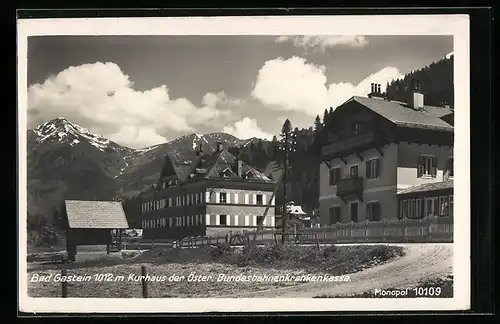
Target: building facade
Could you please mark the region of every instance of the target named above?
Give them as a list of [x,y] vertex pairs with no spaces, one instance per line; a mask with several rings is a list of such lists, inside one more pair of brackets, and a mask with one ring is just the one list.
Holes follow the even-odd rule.
[[407,103],[389,101],[379,92],[380,86],[374,85],[368,98],[362,97],[353,97],[336,109],[330,120],[319,133],[313,147],[321,157],[320,172],[320,219],[321,225],[350,222],[373,221],[398,218],[400,214],[397,194],[403,190],[426,184],[436,184],[453,178],[453,128],[452,121],[453,110],[445,107],[426,106],[417,82],[413,82]]
[[[276,183],[258,171],[239,160],[219,143],[216,152],[212,154],[204,154],[201,147],[197,151],[197,155],[195,161],[184,161],[167,156],[156,186],[143,195],[141,206],[141,222],[144,238],[169,238],[178,239],[188,236],[202,236],[231,231],[238,232],[247,229],[255,229],[260,222],[263,227],[274,227],[274,197],[271,201],[272,194],[276,187]],[[267,208],[267,215],[263,218]]]

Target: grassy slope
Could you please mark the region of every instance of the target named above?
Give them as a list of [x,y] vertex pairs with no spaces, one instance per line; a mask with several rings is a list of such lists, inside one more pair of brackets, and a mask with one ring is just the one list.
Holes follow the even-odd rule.
[[[109,273],[115,276],[125,276],[123,281],[98,282],[93,279],[89,282],[69,282],[69,297],[141,297],[141,281],[128,281],[129,274],[140,275],[141,265],[146,263],[150,276],[167,276],[166,281],[149,283],[150,297],[227,297],[243,291],[258,291],[301,284],[304,281],[281,281],[219,282],[217,279],[220,274],[233,275],[279,276],[320,275],[346,275],[380,263],[387,262],[403,254],[402,248],[383,246],[347,246],[326,248],[320,251],[310,247],[296,247],[269,246],[256,248],[247,266],[240,266],[241,250],[235,250],[221,254],[217,249],[156,249],[145,253],[132,261],[119,264],[109,265],[110,263],[102,262],[84,267],[69,269],[67,274],[90,275]],[[29,282],[34,273],[56,275],[59,270],[38,270],[28,273],[28,294],[34,297],[53,297],[60,296],[61,284],[56,282]],[[188,276],[193,273],[212,277],[207,282],[188,282]],[[171,275],[184,276],[184,280],[174,282],[167,280]]]

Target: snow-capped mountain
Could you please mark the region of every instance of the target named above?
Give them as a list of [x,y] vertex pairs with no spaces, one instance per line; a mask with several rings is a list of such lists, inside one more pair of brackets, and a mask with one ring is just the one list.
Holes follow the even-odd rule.
[[204,152],[210,153],[216,150],[217,142],[222,142],[225,147],[245,146],[258,139],[241,140],[231,135],[223,133],[199,134],[191,134],[183,136],[169,142],[141,149],[133,149],[117,144],[98,134],[60,117],[45,123],[27,132],[28,200],[28,210],[32,213],[46,214],[63,199],[111,199],[117,196],[129,196],[141,191],[155,182],[163,164],[167,153],[173,154],[181,160],[194,159],[196,150],[201,145]]
[[76,124],[72,123],[63,117],[60,117],[43,124],[32,130],[36,137],[36,141],[39,143],[66,143],[72,146],[80,144],[81,142],[85,142],[101,151],[112,149],[122,150],[131,152],[131,150],[116,143],[112,142],[104,137]]

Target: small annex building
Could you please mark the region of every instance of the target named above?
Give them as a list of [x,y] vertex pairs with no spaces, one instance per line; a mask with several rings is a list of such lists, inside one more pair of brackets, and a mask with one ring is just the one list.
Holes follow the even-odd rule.
[[410,187],[403,190],[397,193],[399,208],[399,218],[411,218],[416,219],[428,216],[453,216],[454,205],[453,202],[453,180],[441,181],[443,182],[428,183]]
[[115,201],[95,201],[65,200],[62,207],[62,216],[66,231],[66,246],[69,261],[75,261],[78,245],[106,245],[108,254],[112,246],[117,246],[119,250],[121,246],[122,231],[130,228],[121,202]]

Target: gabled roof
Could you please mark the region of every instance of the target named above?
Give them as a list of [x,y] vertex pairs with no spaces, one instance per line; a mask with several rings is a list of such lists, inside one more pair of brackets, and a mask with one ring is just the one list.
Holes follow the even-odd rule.
[[90,229],[90,228],[99,229],[128,229],[129,227],[127,219],[121,202],[107,201],[89,201],[69,200],[65,200],[65,209],[68,222],[69,228]]
[[354,101],[362,105],[397,125],[403,127],[414,128],[433,129],[443,131],[448,131],[453,132],[454,127],[440,118],[453,112],[453,110],[449,108],[432,106],[425,106],[420,110],[416,110],[409,107],[404,103],[380,99],[368,98],[355,96],[346,102],[347,103]]
[[[251,170],[252,178],[247,180],[260,182],[275,183],[265,175],[247,164],[241,161],[241,177],[237,174],[236,170],[238,159],[226,149],[220,151],[216,151],[214,154],[201,156],[195,161],[189,173],[193,175],[187,177],[186,180],[191,179],[216,179],[221,178],[244,179],[243,176]],[[232,172],[227,177],[223,177],[223,171],[228,169]]]
[[[344,106],[350,103],[354,102],[360,105],[383,118],[398,127],[409,128],[415,128],[446,132],[454,132],[454,126],[441,118],[443,117],[453,115],[453,109],[445,107],[440,107],[424,105],[421,110],[416,110],[408,107],[406,103],[395,101],[390,101],[378,98],[370,98],[357,96],[353,96],[335,109],[329,123],[336,122],[335,116],[340,111],[344,111]],[[326,140],[330,127],[326,124],[317,135],[313,143],[310,147],[310,151],[317,152],[322,144]]]
[[440,190],[453,188],[453,180],[448,180],[446,181],[429,183],[410,187],[401,191],[397,193],[397,195],[401,195],[413,193],[423,192],[427,192]]

